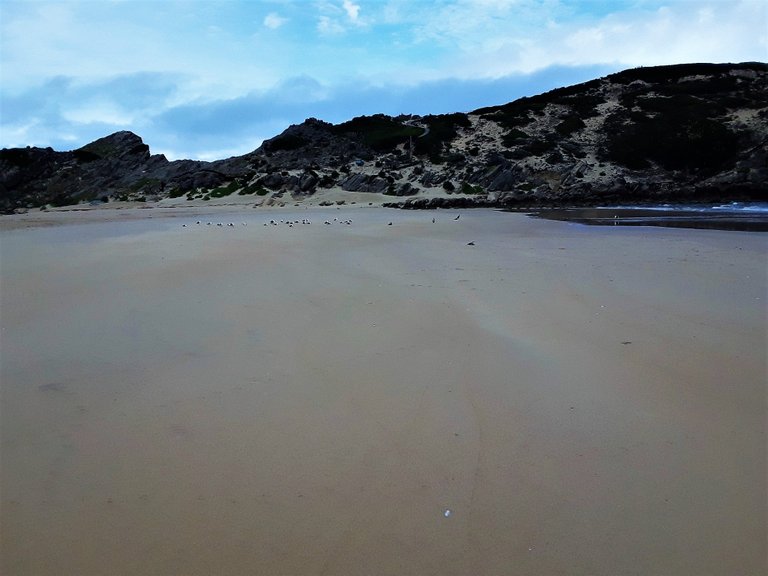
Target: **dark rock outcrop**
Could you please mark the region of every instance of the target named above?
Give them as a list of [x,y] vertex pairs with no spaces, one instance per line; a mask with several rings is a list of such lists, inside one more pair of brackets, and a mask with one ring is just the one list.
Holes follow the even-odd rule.
[[386,192],[391,183],[385,178],[376,175],[372,175],[361,173],[355,173],[349,175],[340,182],[340,187],[344,190],[358,192],[367,192],[382,193]]

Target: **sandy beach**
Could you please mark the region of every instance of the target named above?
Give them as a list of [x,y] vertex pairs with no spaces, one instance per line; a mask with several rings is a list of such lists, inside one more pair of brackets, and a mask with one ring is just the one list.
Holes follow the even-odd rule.
[[345,206],[338,208],[110,210],[23,215],[0,219],[0,573],[11,575],[513,575],[758,575],[766,572],[767,235],[747,232],[577,225],[487,209],[423,212]]

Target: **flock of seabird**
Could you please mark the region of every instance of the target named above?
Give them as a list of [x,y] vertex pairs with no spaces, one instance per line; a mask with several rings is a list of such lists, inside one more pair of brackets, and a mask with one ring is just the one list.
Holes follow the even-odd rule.
[[[225,225],[229,227],[234,227],[235,225],[234,223],[230,222]],[[215,224],[215,225],[220,227],[224,226],[224,224],[220,222]],[[212,222],[206,222],[205,225],[209,226],[214,225]],[[201,225],[204,224],[200,221],[196,221],[196,225]],[[242,222],[241,225],[243,226],[247,226],[247,222]],[[187,224],[182,224],[182,227],[187,227]]]
[[[291,228],[297,225],[312,225],[311,221],[307,219],[295,220],[286,220],[282,219],[278,221],[272,219],[268,222],[264,222],[262,226],[278,226],[282,225]],[[328,226],[338,224],[349,226],[353,224],[351,219],[345,219],[341,220],[337,218],[333,218],[333,220],[326,220],[322,223]],[[227,227],[236,227],[232,221],[226,224]],[[469,241],[466,246],[475,246],[475,241]],[[214,226],[223,227],[224,223],[218,222]],[[206,227],[214,225],[212,222],[205,222]],[[198,220],[195,225],[202,226],[204,223]],[[461,214],[458,214],[453,220],[459,220]],[[247,226],[247,222],[242,222],[241,226]],[[394,222],[388,222],[387,226],[392,226]],[[433,216],[432,222],[433,224],[437,221]],[[188,224],[182,224],[182,227],[186,228]]]
[[265,223],[262,225],[266,226],[270,225],[274,226],[278,226],[281,224],[287,225],[288,227],[292,227],[299,224],[304,225],[310,225],[312,222],[306,219],[302,219],[301,221],[295,220],[279,220],[279,224],[276,220],[270,220],[269,223]]
[[[284,220],[282,219],[278,221],[272,219],[268,222],[264,222],[262,226],[277,226],[284,225],[292,228],[295,225],[311,225],[311,221],[307,219],[297,220]],[[333,220],[326,220],[322,223],[325,225],[331,225],[335,224],[350,225],[352,224],[352,219],[339,220],[338,218],[333,218]],[[210,226],[214,225],[220,227],[225,226],[225,224],[220,222],[216,223],[208,222],[204,223],[198,220],[195,225],[201,226],[203,225]],[[235,225],[232,221],[226,224],[227,227],[234,227]],[[247,226],[247,222],[242,222],[241,226]],[[459,213],[454,220],[457,220],[461,217]],[[186,228],[188,224],[182,224],[182,227]],[[435,218],[432,218],[432,223],[436,222]],[[388,226],[394,225],[389,221]]]
[[[273,219],[268,222],[264,222],[262,226],[277,226],[284,225],[292,228],[295,225],[312,225],[311,221],[307,219],[297,220],[282,220],[277,221]],[[338,218],[334,218],[332,221],[328,220],[322,222],[326,225],[340,224],[347,225],[352,225],[352,219],[339,220]],[[204,225],[209,226],[215,225],[221,227],[223,226],[232,227],[236,225],[232,222],[225,224],[221,222],[216,223],[196,221],[196,225],[200,226]],[[242,222],[241,226],[247,226],[247,222]],[[182,227],[186,228],[188,224],[181,224]]]

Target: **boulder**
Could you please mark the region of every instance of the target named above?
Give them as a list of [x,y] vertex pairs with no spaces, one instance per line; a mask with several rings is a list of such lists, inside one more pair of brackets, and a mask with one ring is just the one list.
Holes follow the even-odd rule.
[[348,191],[383,193],[388,189],[390,182],[386,179],[376,175],[369,175],[361,173],[352,173],[343,180],[340,184],[342,189]]
[[514,189],[520,180],[519,176],[520,175],[511,170],[503,170],[496,174],[494,178],[488,183],[488,189],[492,191],[502,191]]
[[319,181],[319,177],[315,172],[311,171],[306,171],[299,179],[298,186],[299,190],[303,193],[309,193],[314,192],[317,186]]
[[444,173],[430,170],[425,170],[419,179],[420,184],[426,187],[436,187],[440,185],[444,182],[446,178]]
[[400,184],[396,185],[392,185],[385,193],[388,195],[392,195],[401,197],[406,196],[413,196],[418,194],[419,190],[407,182]]
[[282,188],[285,183],[285,178],[280,173],[274,172],[275,173],[268,174],[264,176],[258,180],[258,184],[266,188],[272,189],[274,190]]

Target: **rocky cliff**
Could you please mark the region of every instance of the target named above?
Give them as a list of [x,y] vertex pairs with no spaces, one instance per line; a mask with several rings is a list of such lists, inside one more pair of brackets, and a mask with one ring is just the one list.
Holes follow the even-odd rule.
[[6,212],[25,207],[70,204],[85,201],[221,198],[230,194],[251,195],[259,203],[286,196],[310,197],[325,189],[393,196],[394,205],[421,207],[456,205],[494,205],[585,204],[672,201],[768,200],[768,65],[761,63],[697,64],[632,69],[588,82],[472,112],[431,116],[363,116],[335,126],[313,118],[289,128],[247,155],[214,162],[184,160],[169,162],[163,155],[151,155],[148,146],[132,132],[119,132],[67,153],[33,147],[0,150],[0,210]]

